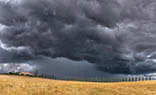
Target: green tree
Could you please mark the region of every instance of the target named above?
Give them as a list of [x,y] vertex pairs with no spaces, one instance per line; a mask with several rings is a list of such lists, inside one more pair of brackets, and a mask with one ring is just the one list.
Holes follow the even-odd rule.
[[34,73],[34,76],[38,77],[38,71],[37,69]]
[[132,77],[132,81],[134,81],[134,77]]
[[152,78],[153,77],[149,76],[149,80],[152,80]]
[[142,80],[143,82],[145,80],[143,75]]
[[130,76],[128,81],[130,82],[131,80]]
[[121,78],[123,79],[120,81],[124,82],[125,80],[125,78]]
[[135,77],[135,81],[138,81],[138,77]]
[[141,76],[139,76],[139,81],[141,81]]

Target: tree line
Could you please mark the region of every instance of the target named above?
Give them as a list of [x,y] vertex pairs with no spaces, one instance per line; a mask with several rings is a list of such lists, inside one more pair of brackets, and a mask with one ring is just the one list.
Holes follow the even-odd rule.
[[[73,81],[77,81],[92,82],[130,82],[143,81],[152,80],[152,76],[136,76],[126,77],[116,78],[112,78],[98,77],[92,77],[94,78],[85,77],[87,78],[83,77],[59,77],[52,75],[43,74],[39,74],[38,70],[37,72],[36,70],[33,74],[33,76],[28,76],[31,77],[37,77],[51,79],[56,80],[60,80]],[[19,72],[11,72],[7,73],[3,73],[3,74],[8,75],[19,75]]]

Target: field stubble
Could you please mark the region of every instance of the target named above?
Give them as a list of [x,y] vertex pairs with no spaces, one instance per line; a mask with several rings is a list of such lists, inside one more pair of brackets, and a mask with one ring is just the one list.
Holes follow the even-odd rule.
[[134,82],[130,82],[112,83],[102,83],[84,82],[77,82],[67,81],[51,80],[39,78],[35,78],[18,76],[13,76],[1,75],[0,78],[0,95],[156,95],[156,81],[152,81]]

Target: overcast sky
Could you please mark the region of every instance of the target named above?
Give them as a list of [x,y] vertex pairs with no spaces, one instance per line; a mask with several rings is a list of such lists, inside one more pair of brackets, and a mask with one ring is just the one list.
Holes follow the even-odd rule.
[[130,75],[147,74],[156,73],[156,0],[7,0],[0,0],[0,72],[17,71],[27,71],[32,72],[38,70],[42,73],[59,75],[60,76],[113,76]]

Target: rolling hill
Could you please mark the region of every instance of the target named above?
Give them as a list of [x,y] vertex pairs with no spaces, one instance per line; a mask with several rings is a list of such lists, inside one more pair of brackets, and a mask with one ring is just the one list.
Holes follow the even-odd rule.
[[79,82],[67,81],[51,80],[39,78],[29,77],[18,76],[14,76],[0,75],[0,95],[156,95],[156,81],[152,81],[134,82],[130,82],[112,83],[102,83],[84,82]]

